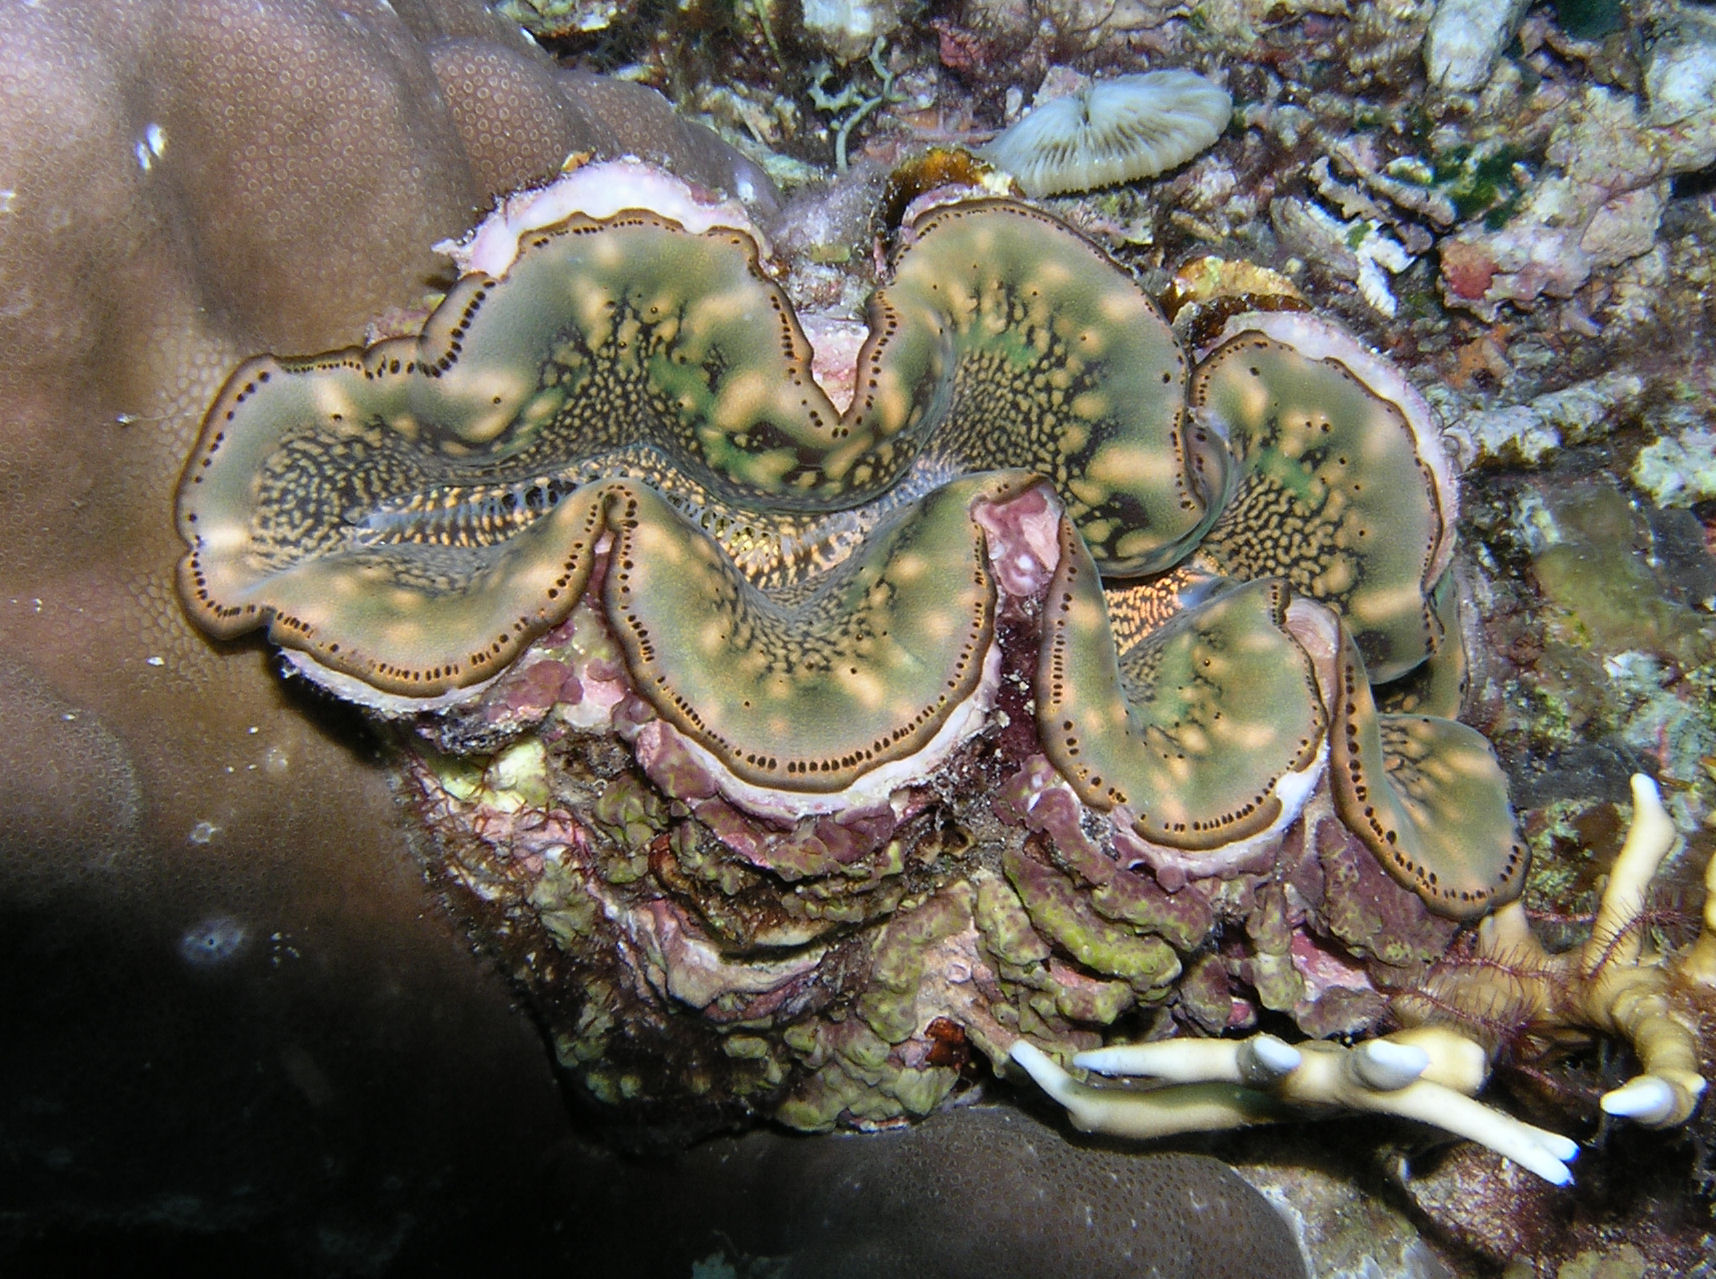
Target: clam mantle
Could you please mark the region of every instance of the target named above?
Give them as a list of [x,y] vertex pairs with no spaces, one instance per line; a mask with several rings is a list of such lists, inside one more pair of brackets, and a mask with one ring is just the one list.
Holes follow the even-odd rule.
[[625,161],[508,202],[456,253],[466,271],[416,335],[314,357],[248,361],[215,400],[180,486],[181,598],[199,626],[223,638],[264,626],[297,670],[393,726],[430,864],[530,995],[568,1075],[591,1095],[672,1124],[762,1113],[803,1128],[883,1122],[934,1108],[983,1055],[998,1066],[1021,1041],[1063,1056],[1152,1028],[1216,1034],[1280,1013],[1311,1035],[1364,1034],[1388,1022],[1386,992],[1416,985],[1459,928],[1519,895],[1525,868],[1500,772],[1483,737],[1454,721],[1458,679],[1425,677],[1458,647],[1444,621],[1455,489],[1425,404],[1394,370],[1336,327],[1296,310],[1240,312],[1190,350],[1129,274],[1056,218],[1009,199],[937,197],[914,205],[854,358],[836,317],[795,316],[764,240],[736,207],[713,204]]

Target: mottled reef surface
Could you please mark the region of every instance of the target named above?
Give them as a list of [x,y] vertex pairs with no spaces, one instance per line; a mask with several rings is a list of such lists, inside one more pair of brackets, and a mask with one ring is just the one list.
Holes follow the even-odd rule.
[[[880,0],[870,5],[787,0],[506,0],[562,65],[645,81],[722,134],[783,189],[779,238],[792,246],[863,245],[886,172],[929,142],[980,144],[1034,100],[1100,77],[1156,67],[1191,66],[1227,87],[1235,119],[1208,152],[1156,179],[1043,203],[1101,243],[1159,297],[1185,262],[1210,253],[1271,267],[1401,366],[1438,409],[1464,472],[1457,569],[1471,671],[1463,717],[1495,743],[1534,862],[1525,898],[1552,942],[1578,938],[1627,823],[1629,774],[1654,775],[1687,842],[1661,879],[1653,927],[1668,945],[1691,937],[1716,836],[1716,281],[1716,21],[1698,4],[1516,4],[1490,31],[1454,1],[1157,3],[1153,0]],[[125,751],[170,698],[53,737],[87,702],[75,677],[43,687],[20,675],[5,709],[8,829],[53,829],[0,903],[10,969],[34,975],[0,997],[0,1022],[28,1027],[25,1061],[0,1059],[21,1082],[0,1143],[0,1253],[44,1271],[93,1259],[115,1274],[163,1254],[194,1268],[236,1258],[283,1273],[421,1273],[481,1264],[496,1237],[529,1256],[525,1272],[581,1257],[598,1272],[679,1272],[702,1247],[742,1274],[777,1274],[757,1254],[792,1248],[759,1223],[720,1218],[720,1195],[646,1261],[586,1222],[748,1170],[787,1214],[817,1211],[781,1188],[823,1156],[710,1151],[676,1170],[610,1165],[563,1112],[535,1033],[386,832],[365,822],[388,803],[361,726],[286,692],[298,734],[340,744],[338,760],[294,785],[352,782],[368,797],[338,855],[296,865],[286,835],[246,862],[230,855],[231,824],[195,797],[242,757],[263,789],[324,747],[286,743],[133,770]],[[1713,1216],[1710,1106],[1687,1131],[1663,1134],[1575,1120],[1628,1070],[1600,1046],[1521,1044],[1504,1058],[1491,1098],[1590,1143],[1570,1191],[1545,1186],[1485,1151],[1361,1117],[1189,1144],[1231,1162],[1278,1203],[1295,1205],[1315,1273],[1613,1276],[1709,1273]],[[29,619],[83,608],[26,591],[8,599],[0,675],[51,647]],[[817,302],[861,299],[874,270],[863,254],[824,263]],[[815,203],[834,224],[794,225],[794,198],[827,183],[851,198]],[[56,870],[98,843],[108,830],[116,867]],[[937,1274],[936,1219],[924,1219],[919,1273]],[[258,339],[303,346],[351,339],[314,329]],[[338,815],[293,820],[324,849]],[[172,820],[177,848],[125,824]],[[952,1139],[926,1158],[970,1162]],[[456,233],[453,213],[412,231]],[[74,593],[83,565],[55,565]]]

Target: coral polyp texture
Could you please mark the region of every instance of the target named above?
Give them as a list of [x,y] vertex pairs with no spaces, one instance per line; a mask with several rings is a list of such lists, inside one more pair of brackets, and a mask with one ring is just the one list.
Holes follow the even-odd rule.
[[1090,84],[1068,95],[1039,104],[983,148],[985,157],[1014,176],[1028,196],[1044,196],[1092,189],[1156,175],[1181,164],[1211,146],[1226,127],[1232,113],[1232,98],[1218,85],[1190,70],[1174,69],[1123,76]]
[[[513,199],[456,252],[470,267],[416,334],[315,357],[248,361],[216,400],[180,484],[181,596],[197,623],[223,638],[265,626],[299,673],[364,706],[398,743],[427,861],[532,998],[566,1074],[596,1099],[682,1129],[760,1113],[804,1129],[883,1123],[933,1110],[985,1059],[1072,1054],[1151,1026],[1189,1036],[1292,1023],[1309,1036],[1362,1035],[1391,1025],[1386,993],[1419,984],[1460,928],[1517,898],[1526,872],[1501,773],[1483,737],[1451,719],[1447,679],[1419,678],[1455,656],[1447,587],[1455,487],[1427,406],[1397,372],[1334,325],[1294,309],[1234,314],[1187,345],[1133,278],[1078,232],[1022,202],[944,192],[912,206],[856,355],[826,338],[840,318],[794,314],[767,242],[744,218],[632,163],[578,169],[545,191]],[[1420,1114],[1318,1084],[1303,1100]]]

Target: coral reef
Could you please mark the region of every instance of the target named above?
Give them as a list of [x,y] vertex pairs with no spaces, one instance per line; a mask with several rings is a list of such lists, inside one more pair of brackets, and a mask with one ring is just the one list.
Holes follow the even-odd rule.
[[[434,262],[423,239],[460,230],[490,194],[471,180],[425,48],[460,36],[548,77],[548,63],[472,8],[448,7],[445,26],[424,6],[100,4],[0,6],[0,287],[4,287],[0,502],[11,527],[0,550],[0,756],[0,909],[5,917],[7,1240],[106,1239],[123,1222],[164,1250],[185,1232],[235,1239],[245,1226],[322,1222],[339,1235],[343,1202],[366,1202],[395,1174],[414,1190],[441,1176],[463,1138],[401,1117],[408,1108],[462,1110],[525,1141],[557,1104],[525,1028],[448,929],[425,923],[384,777],[353,739],[284,700],[252,655],[214,652],[186,625],[172,594],[173,532],[159,520],[209,397],[239,353],[260,345],[343,341],[382,307],[413,302]],[[190,970],[179,949],[200,920],[242,919],[254,944],[219,972]],[[506,180],[553,170],[565,141],[558,137]],[[367,1163],[328,1131],[347,1126],[376,1152]],[[265,939],[291,933],[309,960],[298,964]],[[484,1212],[481,1176],[455,1178]]]
[[[379,312],[419,306],[440,265],[429,245],[468,226],[498,189],[550,175],[583,137],[540,112],[558,94],[552,62],[473,3],[50,3],[0,5],[0,437],[0,506],[10,527],[0,551],[0,926],[7,1047],[0,1060],[9,1169],[0,1243],[9,1270],[124,1269],[139,1254],[201,1270],[216,1255],[257,1271],[364,1273],[463,1256],[474,1235],[554,1248],[550,1223],[518,1223],[511,1169],[550,1156],[565,1115],[536,1037],[491,972],[440,915],[413,868],[384,770],[360,727],[285,694],[254,649],[211,645],[187,624],[171,586],[177,536],[162,516],[210,398],[245,351],[349,342]],[[486,141],[460,134],[451,115],[475,98],[538,122]],[[439,73],[444,54],[471,71]]]
[[[1683,974],[1715,827],[1709,404],[1716,223],[1708,185],[1711,44],[1706,14],[1678,0],[1532,7],[1467,91],[1429,84],[1430,3],[966,3],[878,8],[880,43],[844,16],[815,36],[789,4],[647,6],[602,0],[553,5],[559,61],[653,83],[747,150],[755,168],[681,128],[639,84],[586,92],[512,33],[465,3],[96,5],[54,0],[1,10],[6,150],[0,168],[6,547],[0,554],[7,967],[12,972],[7,1133],[30,1175],[23,1229],[84,1241],[91,1222],[161,1240],[199,1220],[232,1241],[272,1219],[246,1185],[285,1209],[306,1269],[364,1269],[448,1239],[560,1125],[526,1031],[422,905],[368,735],[299,680],[274,681],[256,643],[192,635],[172,596],[171,482],[221,376],[254,350],[306,351],[415,331],[450,277],[427,246],[466,227],[489,194],[547,177],[571,149],[628,149],[741,199],[764,224],[761,288],[783,287],[803,325],[811,380],[839,406],[861,333],[850,323],[886,261],[932,261],[934,243],[891,245],[893,229],[927,215],[882,190],[898,159],[929,143],[979,145],[1039,96],[1156,67],[1196,67],[1232,90],[1236,121],[1210,149],[1157,181],[1049,205],[1160,298],[1201,272],[1248,296],[1182,309],[1174,326],[1194,365],[1230,315],[1297,293],[1387,353],[1432,400],[1462,463],[1461,542],[1432,602],[1447,640],[1417,673],[1377,684],[1382,712],[1466,718],[1495,744],[1533,860],[1509,923],[1468,926],[1431,911],[1363,845],[1320,787],[1274,850],[1274,881],[1228,875],[1109,856],[1139,834],[1073,788],[1047,754],[982,814],[999,775],[959,771],[1034,740],[1032,634],[1001,626],[993,702],[940,765],[924,807],[856,830],[825,811],[801,831],[715,791],[631,700],[632,671],[593,595],[527,644],[524,659],[411,734],[408,785],[434,819],[481,817],[454,857],[422,840],[442,893],[520,982],[539,991],[619,938],[627,958],[582,1000],[536,1000],[567,1069],[622,1106],[659,1088],[735,1089],[748,1112],[816,1079],[796,1117],[818,1125],[854,1103],[884,1117],[978,1085],[1017,1029],[1055,1055],[1166,1033],[1386,1031],[1389,992],[1415,986],[1496,1055],[1487,1100],[1590,1147],[1570,1189],[1375,1115],[1224,1140],[1301,1220],[1327,1274],[1374,1252],[1328,1224],[1354,1185],[1395,1187],[1365,1204],[1375,1250],[1421,1273],[1590,1272],[1599,1257],[1651,1276],[1693,1271],[1709,1234],[1708,1104],[1683,1136],[1584,1120],[1640,1069],[1631,1050],[1589,1047],[1618,1028],[1579,970]],[[1670,854],[1617,943],[1585,944],[1628,821],[1627,777],[1649,772],[1687,846]],[[706,1051],[678,1085],[623,1042],[615,1017],[653,1002],[678,1021],[644,1028],[647,1047],[703,1019]],[[1105,601],[1117,659],[1160,627],[1154,600]],[[856,543],[952,477],[920,470],[921,491],[851,506]],[[481,509],[498,519],[558,494],[503,466]],[[354,1114],[394,1116],[388,1156],[340,1157]],[[443,565],[480,561],[476,505],[453,506]],[[1521,981],[1498,1008],[1469,983],[1485,968]],[[563,817],[626,774],[578,839]],[[1711,1009],[1676,978],[1667,995],[1688,1026]],[[504,1160],[473,1139],[441,1165],[458,1133],[513,1133]],[[566,124],[597,96],[618,135]],[[1276,637],[1301,645],[1307,608],[1295,599]],[[576,739],[606,714],[608,750],[574,753]],[[513,1197],[496,1207],[512,1240],[531,1236]],[[447,1205],[414,1220],[394,1185]],[[999,604],[1019,611],[1001,565],[987,561]],[[1370,1061],[1301,1047],[1301,1064]],[[774,214],[764,170],[793,197]],[[818,1033],[775,1038],[792,1016]],[[682,913],[637,910],[652,893]]]
[[1481,923],[1473,955],[1396,998],[1396,1013],[1408,1028],[1349,1048],[1318,1041],[1297,1050],[1268,1035],[1207,1043],[1169,1041],[1084,1052],[1073,1063],[1095,1073],[1168,1079],[1175,1085],[1142,1092],[1081,1086],[1027,1041],[1015,1042],[1011,1055],[1071,1113],[1080,1129],[1145,1138],[1249,1124],[1309,1107],[1335,1107],[1395,1114],[1430,1123],[1487,1145],[1556,1185],[1569,1183],[1577,1144],[1470,1101],[1488,1077],[1485,1051],[1506,1026],[1554,1034],[1584,1028],[1630,1040],[1642,1072],[1602,1096],[1603,1111],[1654,1127],[1685,1124],[1705,1089],[1699,1001],[1716,986],[1716,861],[1707,870],[1705,926],[1695,943],[1669,961],[1643,959],[1642,920],[1650,882],[1678,838],[1653,782],[1635,776],[1633,825],[1613,870],[1590,935],[1578,950],[1551,955],[1533,934],[1518,900],[1503,905]]

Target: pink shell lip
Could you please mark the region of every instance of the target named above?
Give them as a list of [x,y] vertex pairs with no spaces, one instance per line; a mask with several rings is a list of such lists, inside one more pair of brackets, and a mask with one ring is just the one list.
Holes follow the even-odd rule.
[[579,214],[596,220],[634,209],[650,212],[672,220],[694,235],[719,227],[738,231],[752,238],[764,258],[772,255],[766,237],[739,202],[701,193],[657,167],[631,157],[582,165],[544,185],[503,196],[485,219],[459,239],[438,242],[433,248],[452,258],[461,274],[482,273],[498,279],[511,267],[523,237]]

